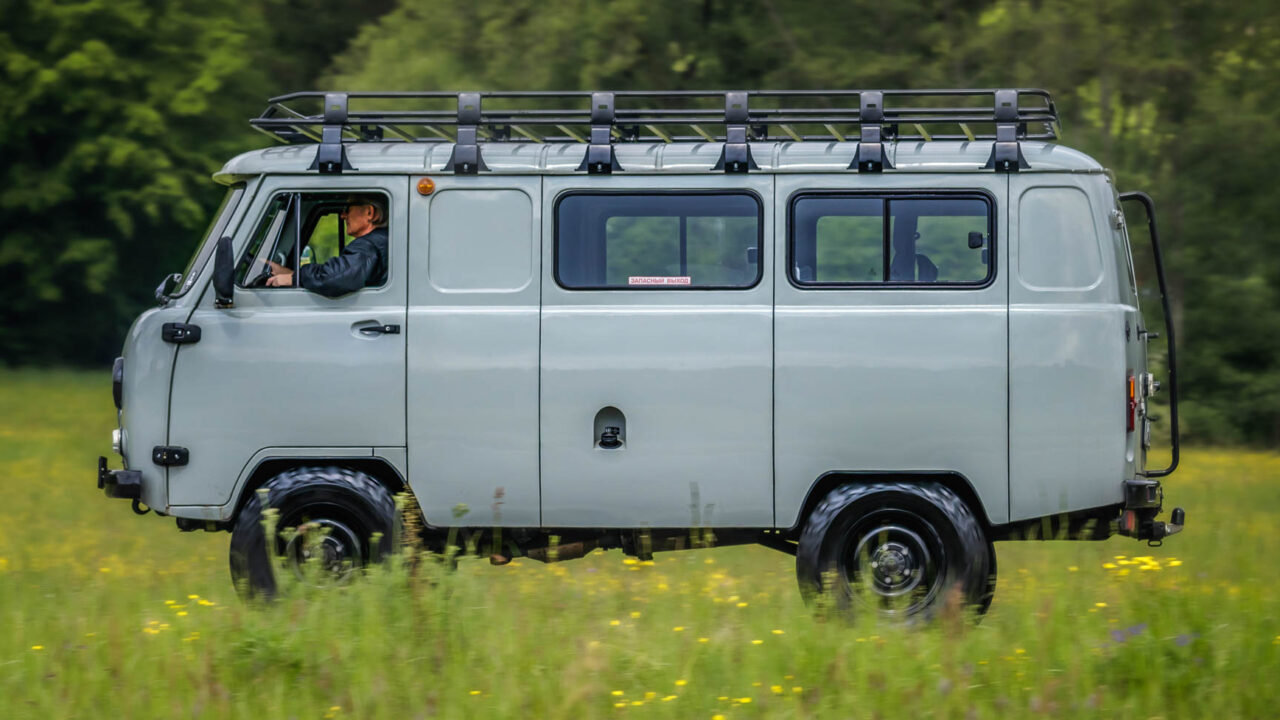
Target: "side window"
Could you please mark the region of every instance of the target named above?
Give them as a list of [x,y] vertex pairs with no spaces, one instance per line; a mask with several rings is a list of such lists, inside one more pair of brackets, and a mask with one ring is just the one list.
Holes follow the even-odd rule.
[[792,202],[790,259],[792,279],[800,285],[831,286],[893,284],[956,285],[981,285],[991,277],[992,221],[991,201],[983,195],[857,195],[813,194],[799,196]]
[[[345,213],[351,204],[371,199],[381,203],[381,226],[356,227],[362,235],[384,225],[389,202],[384,193],[279,193],[269,201],[237,265],[235,278],[238,287],[265,287],[271,262],[292,270],[310,264],[322,264],[336,259],[355,238],[350,233]],[[384,284],[385,278],[378,277],[376,282],[366,286]]]
[[759,260],[762,242],[759,199],[747,193],[709,193],[579,194],[564,196],[556,206],[556,279],[563,287],[574,289],[749,288],[758,283],[761,275]]

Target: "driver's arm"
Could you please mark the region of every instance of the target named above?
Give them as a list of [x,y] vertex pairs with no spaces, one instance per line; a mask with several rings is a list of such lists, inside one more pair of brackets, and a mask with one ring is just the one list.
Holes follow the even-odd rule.
[[[363,288],[377,269],[380,257],[384,257],[386,252],[386,235],[376,231],[352,240],[338,256],[320,264],[303,265],[299,270],[300,286],[327,297],[337,297]],[[376,243],[381,240],[381,247]]]

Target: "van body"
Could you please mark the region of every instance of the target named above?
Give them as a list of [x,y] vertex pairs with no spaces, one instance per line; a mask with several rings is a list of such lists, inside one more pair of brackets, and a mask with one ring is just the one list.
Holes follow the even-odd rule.
[[[936,488],[963,504],[983,542],[1035,536],[1103,538],[1115,532],[1155,540],[1182,527],[1158,522],[1160,484],[1148,476],[1146,396],[1155,391],[1124,213],[1111,175],[1094,159],[1055,142],[1018,138],[1016,172],[992,170],[994,141],[896,138],[880,143],[882,168],[868,172],[856,166],[867,137],[747,139],[748,172],[722,170],[729,140],[609,142],[611,172],[584,171],[596,142],[482,141],[479,170],[460,170],[457,157],[469,138],[460,112],[455,142],[339,140],[340,172],[317,170],[327,145],[306,141],[241,154],[214,176],[228,195],[185,274],[157,292],[163,302],[135,320],[116,365],[122,471],[99,470],[99,484],[191,529],[232,529],[257,490],[281,474],[311,467],[341,467],[414,494],[428,530],[510,528],[494,562],[546,546],[547,536],[636,552],[701,527],[727,542],[759,542],[794,553],[812,517],[835,495],[916,485]],[[322,260],[321,239],[343,245],[338,206],[356,193],[386,202],[387,276],[383,284],[329,299],[302,287],[254,287],[251,265],[273,257],[291,267]],[[219,261],[236,277],[230,293],[215,289]],[[921,563],[890,547],[882,561]]]

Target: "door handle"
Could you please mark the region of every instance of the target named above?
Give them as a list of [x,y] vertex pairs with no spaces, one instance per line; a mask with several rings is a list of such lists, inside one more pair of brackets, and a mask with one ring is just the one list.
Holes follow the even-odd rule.
[[366,335],[400,334],[400,326],[395,324],[389,324],[387,325],[373,325],[359,328],[359,333]]

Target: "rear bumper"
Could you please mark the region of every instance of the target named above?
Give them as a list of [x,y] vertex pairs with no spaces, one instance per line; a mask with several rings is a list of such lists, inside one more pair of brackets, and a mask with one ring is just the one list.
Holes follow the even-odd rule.
[[107,497],[138,500],[141,496],[142,486],[142,472],[135,470],[108,470],[107,465],[107,459],[100,455],[98,462],[97,482],[98,488],[104,491]]

